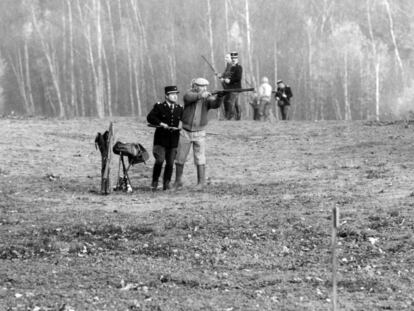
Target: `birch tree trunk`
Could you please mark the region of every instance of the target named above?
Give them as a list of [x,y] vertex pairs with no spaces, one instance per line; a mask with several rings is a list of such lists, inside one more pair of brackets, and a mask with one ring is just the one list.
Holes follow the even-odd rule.
[[311,115],[310,119],[312,119],[314,108],[313,84],[313,68],[312,64],[313,60],[312,36],[311,29],[310,30],[311,25],[309,21],[308,26],[307,36],[308,42],[307,40],[308,46],[308,60],[307,58],[308,64],[308,81],[307,85],[308,85],[309,101],[308,115]]
[[[274,62],[274,85],[276,89],[276,83],[278,79],[278,51],[277,38],[274,38],[274,45],[273,49],[274,55],[273,54]],[[272,110],[274,110],[274,115],[276,120],[279,120],[279,113],[276,104],[277,104],[276,101],[274,105],[272,105]]]
[[117,55],[116,44],[114,26],[111,9],[110,4],[110,0],[106,0],[106,3],[108,14],[109,25],[111,41],[112,54],[113,66],[113,73],[114,77],[112,81],[114,82],[114,95],[115,101],[111,104],[113,104],[112,110],[114,111],[118,111],[118,104],[117,104],[119,96],[118,94],[119,90],[119,79],[118,66]]
[[[252,82],[253,85],[258,85],[258,81],[255,78],[253,66],[252,53],[251,32],[250,15],[249,4],[249,0],[245,0],[245,13],[246,33],[247,49],[248,67],[248,71],[251,76],[253,81]],[[245,105],[246,117],[249,117],[249,105],[246,100]],[[246,74],[243,75],[246,76]]]
[[82,117],[86,116],[85,99],[85,85],[83,73],[81,69],[81,67],[79,67],[78,71],[79,89],[79,96],[76,97],[79,99],[80,113],[80,114]]
[[257,81],[254,77],[253,62],[252,57],[252,53],[251,32],[250,16],[249,5],[249,0],[245,0],[245,13],[246,33],[247,48],[248,64],[248,68],[249,72],[252,76],[253,81],[253,85],[257,85]]
[[375,114],[377,122],[378,121],[380,120],[380,59],[381,58],[377,57],[375,65],[375,103],[376,101],[375,110],[376,114]]
[[17,60],[15,65],[14,63],[11,56],[9,57],[12,70],[16,78],[19,91],[20,94],[23,100],[23,106],[26,113],[29,114],[31,113],[30,108],[29,102],[27,97],[23,69],[22,59],[20,51],[18,49],[17,54]]
[[27,90],[28,104],[30,108],[30,115],[34,115],[36,111],[35,108],[31,83],[31,75],[29,63],[29,55],[27,39],[25,37],[24,46],[24,50],[25,58],[24,56],[25,62],[25,68],[26,84]]
[[66,1],[68,9],[69,37],[69,63],[70,69],[69,67],[70,83],[70,104],[73,109],[75,116],[78,116],[79,114],[77,102],[77,94],[74,69],[75,70],[74,52],[73,39],[73,20],[72,5],[70,0]]
[[226,36],[225,53],[228,53],[230,49],[229,43],[230,41],[230,37],[229,39],[230,33],[229,23],[228,16],[228,12],[229,10],[228,5],[228,1],[230,0],[225,0],[225,11],[224,9],[225,15],[225,24]]
[[50,74],[52,78],[52,82],[55,90],[59,107],[59,117],[64,118],[65,116],[65,111],[62,99],[60,87],[59,85],[58,70],[54,64],[53,54],[47,44],[44,38],[37,20],[33,7],[31,8],[32,16],[32,21],[35,28],[39,36],[43,52],[47,61],[48,66]]
[[[84,30],[83,34],[85,38],[87,45],[87,50],[84,52],[87,53],[86,59],[88,63],[90,70],[87,70],[87,76],[86,85],[84,82],[84,91],[87,91],[87,87],[89,87],[89,94],[90,98],[89,103],[95,103],[95,109],[98,116],[99,116],[99,112],[96,103],[98,102],[97,95],[97,83],[98,78],[95,66],[95,60],[93,52],[90,24],[86,24],[86,19],[83,15],[82,9],[80,4],[80,0],[77,0],[77,5],[81,26]],[[87,108],[85,107],[85,113]]]
[[389,2],[388,0],[384,0],[385,7],[386,7],[389,25],[390,31],[391,36],[394,47],[395,56],[399,67],[401,72],[403,85],[405,84],[404,73],[404,69],[402,59],[401,60],[399,49],[397,44],[396,39],[394,28],[394,23]]
[[170,56],[171,68],[172,82],[175,83],[176,83],[177,79],[177,68],[175,51],[176,49],[176,44],[175,46],[176,39],[174,27],[172,25],[171,30],[171,49]]
[[69,102],[68,99],[69,94],[68,93],[66,88],[67,88],[66,80],[67,72],[67,40],[66,36],[67,32],[67,23],[65,14],[63,12],[62,17],[62,31],[63,35],[62,42],[62,58],[60,62],[62,67],[62,73],[58,75],[60,78],[60,82],[62,95],[62,99],[66,107],[67,114],[69,117],[73,116],[73,111],[72,107],[68,107],[67,103]]
[[140,28],[140,31],[142,35],[142,40],[144,47],[145,55],[147,58],[148,65],[150,72],[150,78],[152,89],[152,98],[156,98],[157,94],[156,87],[153,65],[149,48],[148,43],[145,26],[142,19],[142,16],[138,7],[138,6],[137,2],[134,6],[136,15],[138,18],[138,24]]
[[135,116],[135,107],[134,103],[133,86],[133,79],[132,74],[133,70],[132,66],[131,47],[130,36],[128,31],[126,35],[127,53],[128,75],[129,79],[129,96],[131,112],[132,115]]
[[336,119],[338,120],[342,120],[343,119],[340,105],[338,100],[336,96],[333,96],[333,102],[335,110]]
[[46,76],[47,75],[45,71],[48,70],[42,68],[40,72],[40,78],[43,86],[44,96],[45,102],[49,104],[52,111],[52,115],[55,116],[57,115],[57,107],[56,107],[54,102],[51,98],[49,87],[48,80]]
[[111,79],[111,75],[110,71],[107,57],[105,48],[103,46],[102,51],[103,61],[105,70],[106,86],[106,99],[108,111],[108,116],[112,117],[113,113],[112,108]]
[[[215,60],[214,53],[214,43],[213,36],[212,19],[211,4],[210,0],[207,0],[207,7],[208,27],[208,31],[210,50],[210,54],[211,64],[212,64],[214,68],[216,68],[215,65],[214,58]],[[217,89],[217,79],[214,79],[214,89]]]
[[139,80],[140,82],[139,64],[140,60],[139,59],[139,55],[138,55],[136,56],[135,56],[133,61],[135,84],[135,95],[137,103],[137,110],[138,116],[142,116],[142,109],[140,97]]
[[344,82],[343,86],[344,90],[345,113],[345,120],[350,121],[352,120],[352,116],[351,111],[349,97],[348,72],[348,54],[345,50],[344,59]]
[[[145,77],[145,71],[144,60],[146,55],[147,62],[150,72],[150,79],[152,87],[152,95],[154,99],[156,96],[156,86],[154,77],[154,73],[152,61],[148,51],[148,45],[146,36],[145,29],[139,9],[136,0],[130,0],[131,6],[132,7],[136,24],[137,32],[139,40],[137,40],[138,49],[139,53],[138,52],[139,58],[135,61],[139,61],[140,67],[138,64],[134,64],[134,68],[138,71],[139,67],[141,72],[140,75],[136,74],[135,76],[136,80],[136,89],[138,105],[139,105],[138,110],[139,115],[143,114],[142,113],[142,107],[139,83],[140,85],[139,76],[140,76]],[[146,85],[145,82],[146,78],[142,78],[144,89]],[[170,66],[170,60],[168,64]],[[172,73],[172,71],[169,72]]]
[[378,122],[380,118],[380,58],[376,45],[374,38],[372,24],[370,8],[370,0],[366,0],[367,15],[368,25],[370,37],[372,51],[373,55],[375,71],[375,117]]
[[[97,46],[97,63],[96,68],[97,66],[96,73],[97,73],[96,78],[96,90],[95,88],[96,96],[96,106],[97,114],[99,118],[103,118],[105,116],[104,95],[104,90],[105,86],[103,76],[103,67],[102,54],[103,46],[102,42],[101,19],[101,0],[94,0],[95,21]],[[94,63],[91,64],[94,66]]]
[[87,24],[85,33],[86,39],[88,46],[88,55],[89,59],[90,75],[92,84],[89,84],[91,90],[90,95],[91,93],[91,103],[95,101],[95,103],[96,112],[98,116],[99,118],[99,113],[97,105],[98,101],[97,94],[98,96],[96,89],[97,91],[98,78],[95,66],[95,62],[92,45],[91,38],[91,32],[90,25],[88,25]]

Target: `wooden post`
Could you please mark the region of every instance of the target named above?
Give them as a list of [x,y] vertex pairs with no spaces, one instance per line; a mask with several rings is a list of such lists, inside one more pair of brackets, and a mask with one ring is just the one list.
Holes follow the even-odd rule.
[[108,138],[106,142],[105,151],[103,154],[102,159],[102,166],[101,193],[104,194],[109,194],[111,193],[110,172],[110,163],[112,158],[112,154],[113,136],[114,138],[113,131],[113,124],[114,123],[110,122],[108,133]]
[[339,211],[338,209],[335,205],[332,210],[332,221],[333,219],[332,226],[332,301],[333,311],[337,311],[337,258],[336,254],[337,238],[337,229],[339,225]]

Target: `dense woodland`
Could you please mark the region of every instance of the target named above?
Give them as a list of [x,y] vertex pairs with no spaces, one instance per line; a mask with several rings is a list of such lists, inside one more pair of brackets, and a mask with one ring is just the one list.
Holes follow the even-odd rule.
[[[205,56],[217,71],[224,70],[224,53],[238,50],[244,71],[243,85],[247,87],[257,87],[262,76],[267,76],[274,87],[276,79],[283,79],[292,87],[294,98],[292,106],[293,118],[299,120],[315,120],[332,119],[343,120],[408,118],[414,110],[414,86],[413,82],[414,52],[414,2],[409,0],[192,0],[0,0],[0,114],[36,115],[66,118],[90,116],[141,116],[146,114],[155,101],[162,100],[164,85],[176,84],[182,92],[189,87],[192,78],[203,76],[210,80],[212,89],[221,88],[210,67],[200,56]],[[243,95],[244,118],[251,118],[248,102],[250,95]]]

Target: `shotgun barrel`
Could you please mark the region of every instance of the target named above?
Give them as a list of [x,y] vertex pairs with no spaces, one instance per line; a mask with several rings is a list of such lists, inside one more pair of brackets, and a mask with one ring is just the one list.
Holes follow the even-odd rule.
[[236,89],[230,89],[216,90],[212,92],[212,95],[220,94],[233,93],[238,93],[254,91],[254,88],[240,88]]

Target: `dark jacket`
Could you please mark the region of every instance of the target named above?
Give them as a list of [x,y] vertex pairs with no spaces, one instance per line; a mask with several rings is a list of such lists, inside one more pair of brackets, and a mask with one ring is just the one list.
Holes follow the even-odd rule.
[[229,79],[231,78],[231,74],[230,70],[232,66],[232,64],[227,62],[226,67],[224,71],[221,75],[222,79],[223,77],[222,84],[223,89],[226,89],[227,88],[227,84],[224,81],[224,79],[229,78]]
[[184,110],[182,120],[182,127],[189,131],[199,131],[204,130],[208,122],[208,110],[213,109],[219,108],[222,101],[220,97],[211,95],[205,99],[201,98],[201,93],[198,93],[192,89],[190,89],[185,93],[184,98]]
[[[183,107],[177,104],[172,105],[174,106],[173,110],[170,109],[167,102],[160,103],[159,102],[154,105],[152,109],[147,116],[147,121],[154,126],[158,126],[162,122],[166,124],[171,127],[178,127],[179,123],[182,118],[183,111]],[[179,131],[174,131],[158,127],[155,132],[154,137],[154,145],[160,145],[166,148],[175,148],[178,146],[179,136]]]
[[278,87],[276,92],[275,94],[275,98],[278,102],[278,104],[279,106],[290,105],[290,99],[293,95],[290,87],[289,86],[285,86],[285,88],[281,89],[283,88]]
[[242,75],[243,71],[242,66],[237,63],[233,66],[230,67],[230,74],[229,72],[230,78],[230,83],[226,84],[225,89],[235,89],[242,88],[242,82],[241,84],[242,79]]

